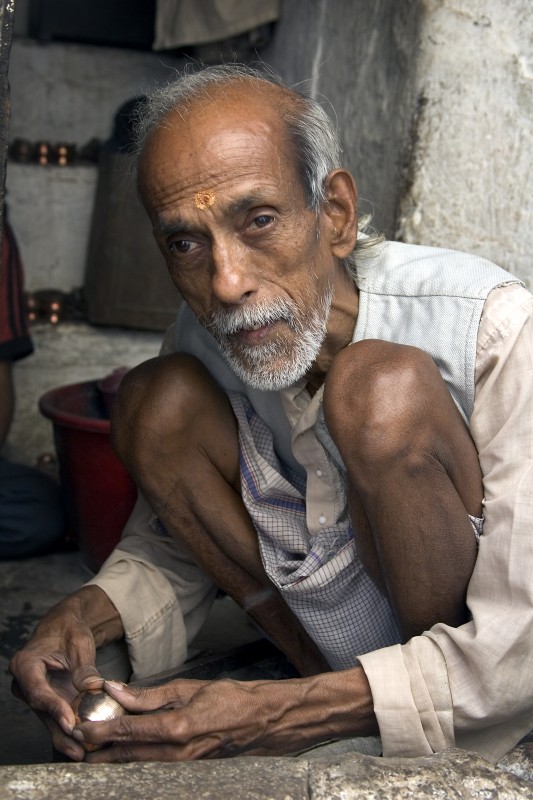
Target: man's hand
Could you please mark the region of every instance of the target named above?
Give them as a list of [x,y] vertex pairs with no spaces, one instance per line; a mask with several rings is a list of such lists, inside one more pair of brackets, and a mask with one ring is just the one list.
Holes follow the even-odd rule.
[[85,750],[70,736],[76,720],[70,704],[80,691],[90,688],[100,688],[104,682],[95,665],[96,647],[120,636],[121,626],[116,610],[107,597],[98,587],[85,587],[53,608],[40,622],[28,643],[11,659],[10,670],[14,677],[13,692],[33,709],[48,727],[54,747],[75,760],[83,760]]
[[350,736],[377,734],[377,727],[369,688],[362,668],[293,680],[244,682],[229,680],[211,681],[177,680],[156,688],[135,688],[107,681],[103,687],[132,714],[107,722],[87,722],[76,726],[72,735],[81,743],[110,747],[87,754],[86,761],[93,763],[136,761],[176,761],[235,756],[243,753],[253,755],[279,755],[300,750],[322,741]]

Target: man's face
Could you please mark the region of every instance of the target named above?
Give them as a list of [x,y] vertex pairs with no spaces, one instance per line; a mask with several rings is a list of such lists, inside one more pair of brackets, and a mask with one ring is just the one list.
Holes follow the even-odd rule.
[[203,325],[210,330],[234,371],[247,383],[260,389],[280,389],[303,377],[314,362],[326,336],[328,316],[339,265],[333,257],[323,230],[323,218],[307,209],[303,190],[293,167],[290,149],[282,124],[270,101],[272,94],[241,83],[212,102],[197,102],[184,119],[173,113],[149,139],[140,162],[140,190],[172,279]]

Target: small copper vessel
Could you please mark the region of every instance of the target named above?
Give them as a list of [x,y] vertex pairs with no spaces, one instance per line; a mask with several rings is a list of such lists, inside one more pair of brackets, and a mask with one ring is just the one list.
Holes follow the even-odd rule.
[[[76,717],[76,724],[88,721],[108,721],[122,716],[128,713],[117,701],[108,694],[102,690],[87,690],[79,694],[74,700],[71,705]],[[88,743],[84,743],[84,747],[86,751],[91,752],[101,749],[104,745],[97,745]]]
[[76,719],[80,722],[91,721],[108,721],[127,714],[127,711],[113,698],[103,690],[87,690],[79,694],[72,703],[72,707],[76,715]]

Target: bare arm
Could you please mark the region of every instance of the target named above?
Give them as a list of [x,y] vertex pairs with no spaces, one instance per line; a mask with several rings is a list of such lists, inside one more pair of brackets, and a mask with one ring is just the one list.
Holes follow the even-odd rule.
[[178,680],[160,687],[148,689],[124,687],[113,682],[105,684],[107,690],[132,712],[157,712],[125,717],[105,723],[85,723],[75,728],[74,735],[79,741],[96,744],[112,743],[111,747],[85,757],[92,762],[135,761],[151,760],[172,761],[233,756],[241,754],[272,755],[294,752],[331,739],[372,735],[378,732],[369,686],[361,667],[293,680],[240,682],[230,680],[212,681]]

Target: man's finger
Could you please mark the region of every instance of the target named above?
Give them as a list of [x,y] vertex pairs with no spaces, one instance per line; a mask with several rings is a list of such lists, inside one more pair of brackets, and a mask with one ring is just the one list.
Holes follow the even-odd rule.
[[119,763],[152,761],[165,762],[187,761],[201,758],[207,755],[202,752],[202,748],[189,745],[165,744],[148,744],[135,742],[130,744],[117,744],[95,752],[87,753],[84,759],[89,763]]
[[68,757],[75,761],[83,761],[85,756],[85,750],[82,745],[75,741],[72,737],[67,735],[60,726],[56,723],[54,719],[47,715],[38,712],[38,716],[48,729],[52,742],[54,748]]
[[73,669],[72,674],[72,683],[79,692],[91,689],[99,689],[103,688],[104,680],[94,664],[85,664]]
[[64,699],[51,687],[46,678],[46,666],[41,660],[37,659],[30,664],[26,664],[23,674],[25,690],[23,692],[17,679],[13,679],[12,690],[15,695],[26,702],[34,711],[50,715],[58,722],[66,733],[70,734],[75,723],[75,716],[68,701]]
[[61,654],[46,654],[21,651],[12,659],[11,670],[15,676],[12,686],[13,693],[28,704],[35,712],[41,712],[54,718],[59,724],[66,734],[70,735],[76,722],[75,715],[70,705],[77,692],[90,688],[100,688],[104,682],[93,664],[78,664],[72,675],[68,672],[65,657]]
[[192,734],[187,714],[181,714],[179,710],[169,710],[150,714],[128,715],[111,720],[102,722],[88,721],[76,725],[72,734],[75,739],[84,745],[90,744],[100,746],[119,743],[175,743],[182,744],[188,742]]
[[129,686],[125,684],[113,681],[104,681],[104,689],[128,711],[132,713],[141,713],[164,708],[180,708],[187,704],[196,693],[207,682],[198,680],[177,680],[155,687]]
[[83,691],[90,688],[101,688],[103,680],[95,665],[96,661],[96,650],[94,638],[84,633],[76,636],[72,636],[68,644],[67,653],[67,664],[72,677],[72,682],[78,691]]

